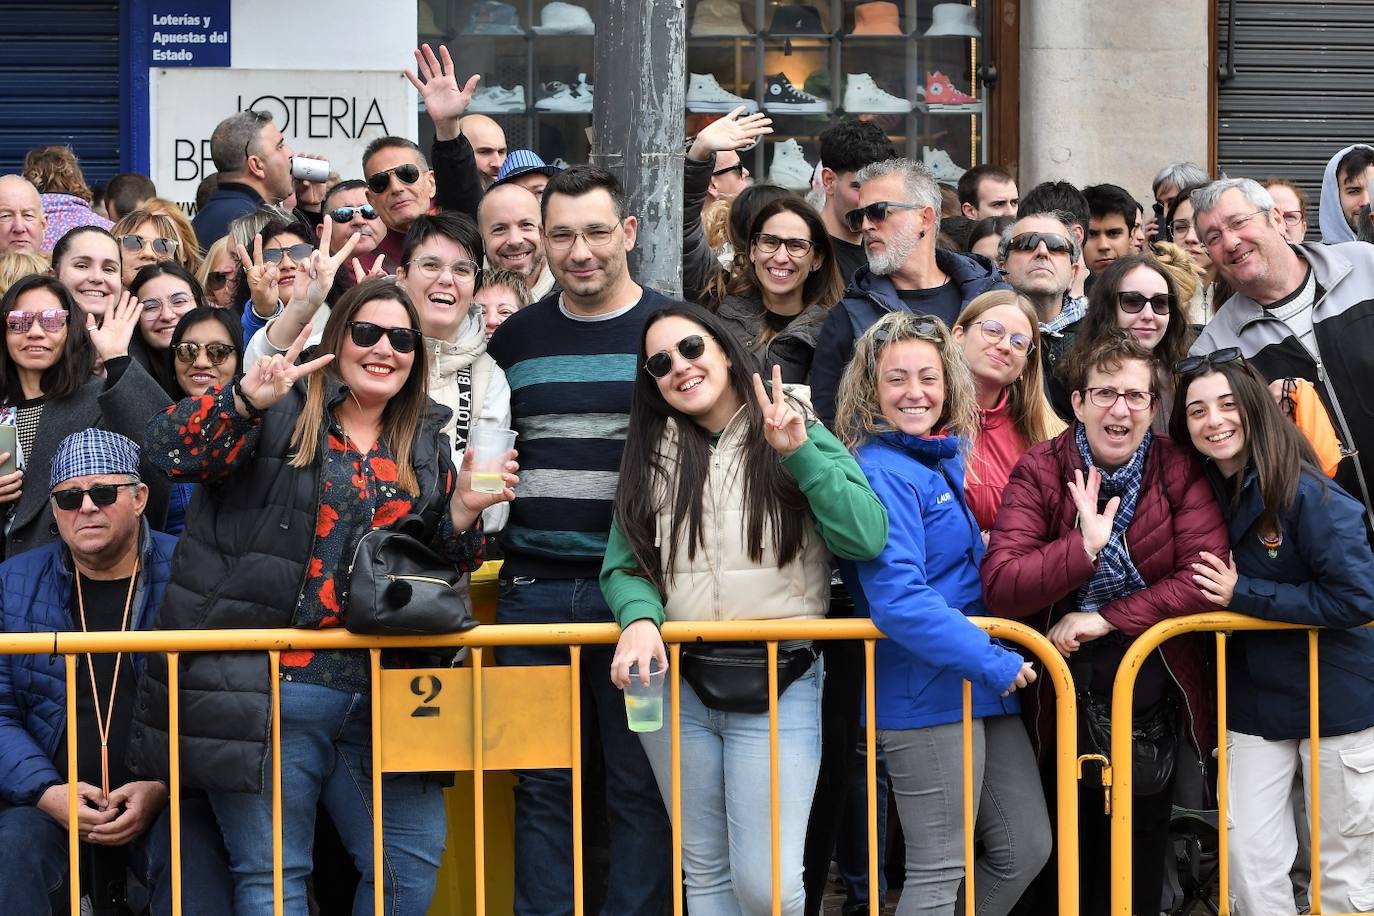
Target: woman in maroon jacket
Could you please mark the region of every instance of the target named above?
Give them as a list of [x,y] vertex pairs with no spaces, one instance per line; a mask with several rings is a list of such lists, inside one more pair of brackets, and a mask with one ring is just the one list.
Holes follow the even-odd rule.
[[[1151,354],[1124,333],[1115,329],[1066,366],[1077,423],[1058,437],[1031,448],[1012,472],[981,571],[986,602],[994,612],[1036,625],[1069,660],[1082,701],[1109,705],[1114,674],[1131,640],[1160,620],[1213,608],[1194,580],[1194,565],[1208,556],[1230,557],[1225,523],[1202,469],[1191,453],[1149,429],[1158,407]],[[1162,723],[1170,736],[1182,727],[1191,738],[1199,761],[1212,759],[1212,701],[1203,644],[1196,636],[1174,637],[1140,667],[1134,696],[1136,720]],[[1133,912],[1158,913],[1174,779],[1172,772],[1133,800]],[[1109,826],[1098,787],[1084,785],[1080,799],[1080,875],[1083,913],[1106,912],[1110,887]],[[1047,761],[1053,740],[1052,699],[1041,687],[1023,701],[1037,753]]]

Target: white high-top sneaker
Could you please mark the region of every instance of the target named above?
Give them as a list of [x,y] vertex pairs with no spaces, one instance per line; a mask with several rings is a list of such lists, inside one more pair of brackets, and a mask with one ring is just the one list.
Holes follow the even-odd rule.
[[727,113],[740,106],[744,106],[750,114],[757,111],[758,105],[754,101],[732,94],[721,87],[713,74],[700,74],[692,73],[686,95],[686,106],[689,111],[709,113],[717,112]]
[[843,106],[846,111],[858,113],[906,113],[912,111],[913,105],[909,100],[890,94],[877,85],[869,73],[856,73],[847,75]]
[[774,154],[769,173],[769,181],[789,189],[808,190],[811,183],[813,168],[806,160],[800,144],[795,138],[774,144]]
[[937,182],[946,183],[957,183],[960,177],[965,173],[966,169],[956,165],[948,153],[942,149],[922,146],[922,162],[930,168]]

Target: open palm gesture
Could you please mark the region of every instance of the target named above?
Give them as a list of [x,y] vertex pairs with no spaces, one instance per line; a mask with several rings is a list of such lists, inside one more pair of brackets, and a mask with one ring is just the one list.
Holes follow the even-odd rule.
[[113,359],[128,355],[130,341],[140,319],[141,306],[126,290],[121,293],[118,303],[107,311],[102,324],[97,327],[95,315],[87,315],[87,332],[93,346],[103,362],[107,363]]
[[296,381],[322,368],[334,359],[334,354],[327,354],[298,365],[296,361],[310,336],[313,326],[307,323],[285,353],[266,355],[260,358],[249,371],[244,374],[238,385],[239,395],[247,401],[247,406],[259,410],[265,410],[275,404],[289,391]]
[[752,376],[755,394],[764,416],[764,432],[767,443],[783,457],[791,455],[808,440],[803,415],[787,402],[784,397],[780,366],[773,365],[770,396],[757,372]]
[[746,107],[740,106],[710,124],[697,133],[687,157],[695,161],[704,161],[711,155],[719,152],[743,149],[754,145],[761,136],[772,133],[772,120],[762,112],[746,114]]
[[1094,556],[1106,545],[1111,536],[1113,521],[1120,504],[1120,497],[1112,497],[1099,513],[1098,507],[1101,478],[1100,473],[1095,466],[1090,468],[1085,482],[1082,471],[1075,469],[1074,479],[1068,482],[1069,491],[1078,513],[1079,525],[1086,549]]
[[441,44],[438,58],[427,43],[414,51],[418,74],[408,68],[403,72],[420,95],[427,112],[435,123],[456,121],[467,110],[480,77],[472,75],[460,89],[457,82],[454,64],[447,48]]

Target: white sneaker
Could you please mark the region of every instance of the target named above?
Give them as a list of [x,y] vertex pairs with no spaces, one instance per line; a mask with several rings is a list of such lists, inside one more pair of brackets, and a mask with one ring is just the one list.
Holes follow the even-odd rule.
[[700,74],[692,73],[686,96],[686,105],[688,112],[727,113],[743,105],[749,114],[756,112],[758,107],[756,102],[733,94],[723,89],[712,74]]
[[921,161],[930,168],[937,182],[949,184],[957,183],[966,170],[956,165],[948,153],[941,149],[923,146]]
[[858,113],[906,113],[911,111],[913,107],[912,103],[906,99],[895,96],[878,87],[870,74],[865,73],[847,74],[843,106],[846,111]]
[[795,138],[774,144],[774,154],[769,173],[769,181],[785,188],[801,190],[808,190],[811,184],[813,168],[806,160],[800,144]]
[[508,89],[497,85],[490,87],[478,87],[467,110],[474,113],[496,113],[525,111],[526,99],[523,85]]
[[543,84],[543,88],[549,94],[536,102],[535,108],[539,110],[565,112],[591,113],[593,103],[593,86],[587,82],[585,73],[580,73],[578,85],[572,88],[558,81]]

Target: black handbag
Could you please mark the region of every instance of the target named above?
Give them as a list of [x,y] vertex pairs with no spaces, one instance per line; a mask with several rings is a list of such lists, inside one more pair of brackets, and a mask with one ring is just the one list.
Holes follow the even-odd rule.
[[[1177,756],[1180,726],[1177,703],[1171,698],[1166,696],[1150,707],[1133,713],[1131,750],[1132,764],[1132,795],[1153,795],[1162,791],[1172,777]],[[1101,754],[1111,759],[1111,710],[1109,701],[1105,701],[1081,688],[1078,694],[1080,752]]]
[[407,515],[390,528],[369,530],[359,541],[350,566],[345,625],[350,632],[368,635],[436,635],[467,631],[478,624],[472,615],[467,576],[424,544],[426,525],[419,515]]
[[[768,660],[766,644],[757,642],[739,643],[696,643],[683,645],[680,651],[681,673],[706,707],[720,711],[744,713],[766,713],[768,709]],[[790,649],[778,648],[778,697],[782,696],[788,687],[811,668],[817,657],[817,651],[812,645]]]

